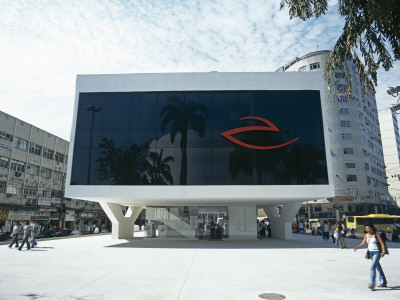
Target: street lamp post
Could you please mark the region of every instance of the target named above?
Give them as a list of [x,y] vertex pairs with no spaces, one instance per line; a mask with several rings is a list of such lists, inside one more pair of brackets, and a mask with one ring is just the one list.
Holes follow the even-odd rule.
[[97,107],[93,105],[90,105],[85,109],[92,112],[91,121],[89,145],[89,160],[88,165],[87,182],[88,186],[90,184],[91,170],[92,153],[93,135],[93,131],[94,123],[95,113],[101,111],[102,109],[101,107]]
[[59,218],[59,224],[61,230],[62,228],[61,229],[62,226],[62,211],[64,196],[64,183],[65,177],[63,172],[62,174],[62,178],[61,195],[60,207]]

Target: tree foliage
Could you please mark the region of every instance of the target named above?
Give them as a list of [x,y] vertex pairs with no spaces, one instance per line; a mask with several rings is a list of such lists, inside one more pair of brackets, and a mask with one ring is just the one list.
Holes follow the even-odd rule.
[[[371,83],[377,86],[377,70],[382,66],[387,72],[393,65],[393,61],[400,60],[400,0],[338,0],[338,11],[340,15],[345,17],[345,22],[342,33],[330,54],[324,74],[325,78],[329,80],[332,76],[334,70],[342,68],[345,62],[352,59],[358,70],[361,82],[367,90]],[[305,20],[313,17],[317,18],[323,14],[328,10],[328,4],[329,0],[281,0],[281,9],[288,5],[291,20],[295,17]]]

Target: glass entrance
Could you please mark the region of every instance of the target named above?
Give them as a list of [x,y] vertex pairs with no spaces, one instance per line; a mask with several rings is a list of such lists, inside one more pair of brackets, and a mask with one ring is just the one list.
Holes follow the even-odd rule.
[[199,207],[196,235],[198,239],[218,240],[222,240],[222,238],[229,238],[229,228],[228,207]]

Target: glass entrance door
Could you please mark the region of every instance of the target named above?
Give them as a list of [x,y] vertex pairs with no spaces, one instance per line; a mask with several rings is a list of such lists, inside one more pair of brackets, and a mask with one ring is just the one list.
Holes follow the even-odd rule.
[[229,228],[228,207],[199,207],[198,219],[197,234],[197,239],[219,240],[229,237]]

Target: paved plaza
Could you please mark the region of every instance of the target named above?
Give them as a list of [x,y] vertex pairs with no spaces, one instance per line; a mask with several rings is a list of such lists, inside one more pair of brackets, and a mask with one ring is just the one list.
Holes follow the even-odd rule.
[[271,239],[242,242],[229,240],[215,241],[148,239],[112,240],[110,235],[94,236],[53,240],[39,240],[38,247],[29,251],[10,249],[5,245],[0,246],[0,299],[164,299],[225,299],[256,300],[261,293],[274,293],[284,295],[288,299],[400,299],[400,245],[388,242],[390,254],[381,260],[390,287],[372,291],[367,288],[370,262],[364,258],[366,250],[361,248],[356,253],[351,249],[361,241],[347,239],[349,249],[337,249],[332,247],[332,242],[324,243],[320,236],[302,235],[297,234],[290,241]]

